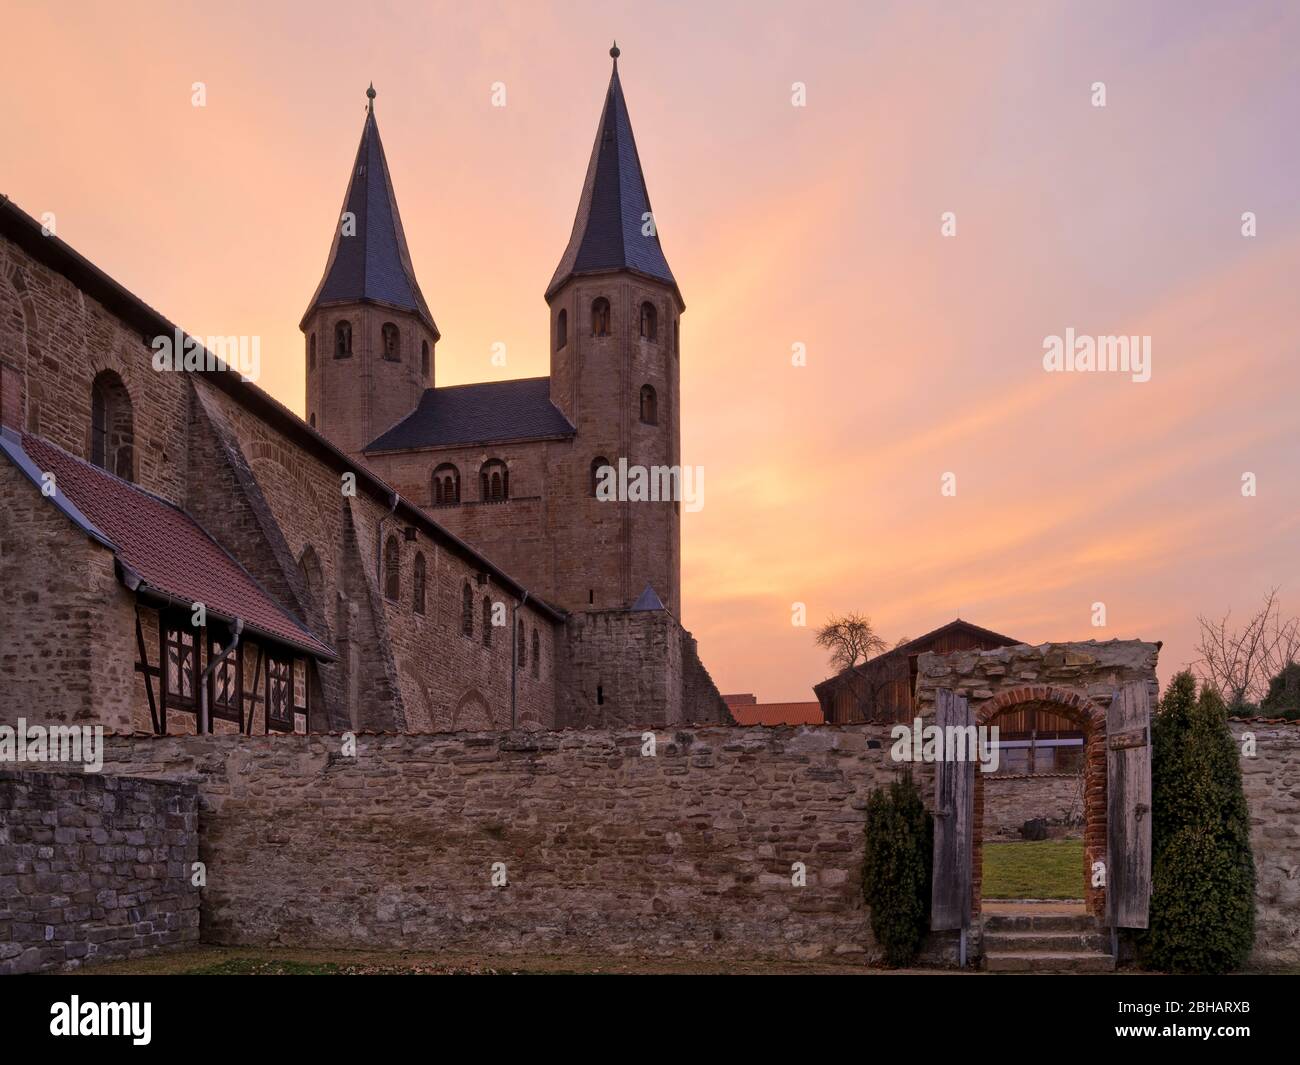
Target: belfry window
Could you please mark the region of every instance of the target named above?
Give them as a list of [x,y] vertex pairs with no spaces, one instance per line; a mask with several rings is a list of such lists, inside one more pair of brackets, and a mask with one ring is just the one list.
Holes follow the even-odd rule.
[[92,387],[91,461],[96,465],[126,480],[132,480],[134,473],[134,441],[132,404],[126,388],[118,374],[110,370],[103,370],[95,377]]
[[556,324],[556,331],[555,346],[556,350],[563,349],[567,344],[567,310],[561,309],[557,315]]
[[654,305],[648,301],[642,303],[640,307],[639,326],[640,338],[653,342],[657,340],[657,311]]
[[[601,470],[607,467],[612,468],[608,460],[602,456],[598,456],[592,460],[591,467],[591,493],[593,497],[599,498],[599,491],[602,475]],[[609,478],[610,474],[603,474],[604,478]]]
[[401,357],[400,346],[400,334],[397,326],[393,323],[387,322],[381,327],[381,337],[383,358],[388,361],[400,361]]
[[592,335],[598,337],[608,336],[610,331],[610,303],[605,297],[599,297],[592,303]]
[[316,367],[316,336],[314,332],[309,337],[309,343],[308,364],[309,370],[314,371]]
[[650,384],[642,386],[640,393],[640,418],[641,422],[652,425],[658,425],[657,398],[655,390]]
[[423,378],[428,379],[430,372],[430,351],[428,341],[424,340],[421,347],[421,373]]
[[352,327],[350,321],[342,320],[335,324],[334,334],[335,338],[335,349],[334,353],[336,358],[344,358],[352,356]]
[[434,506],[441,505],[456,504],[460,502],[459,469],[453,464],[445,463],[438,466],[432,474],[431,496]]
[[480,471],[480,480],[481,500],[485,502],[500,502],[509,499],[509,472],[505,463],[498,459],[491,459],[484,463]]

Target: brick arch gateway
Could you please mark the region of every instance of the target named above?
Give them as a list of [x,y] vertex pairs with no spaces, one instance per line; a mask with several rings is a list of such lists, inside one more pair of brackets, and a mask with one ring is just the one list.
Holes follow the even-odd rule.
[[[979,707],[975,714],[977,726],[996,725],[996,719],[1011,712],[1032,707],[1045,709],[1065,717],[1084,732],[1084,854],[1082,871],[1085,909],[1099,919],[1105,915],[1105,887],[1094,887],[1092,873],[1095,862],[1107,860],[1106,709],[1085,695],[1053,685],[1032,685],[1002,691]],[[972,912],[981,913],[982,855],[984,828],[984,774],[977,771],[974,775],[974,804],[972,858]]]
[[[1132,639],[1023,645],[918,656],[914,712],[941,726],[955,721],[976,726],[992,726],[1000,716],[1028,707],[1040,707],[1071,720],[1084,734],[1084,843],[1083,894],[1086,910],[1101,922],[1123,927],[1145,927],[1150,875],[1150,810],[1149,715],[1159,696],[1156,669],[1160,645]],[[985,791],[982,772],[969,764],[941,763],[934,766],[932,796],[936,821],[934,929],[963,929],[980,920]],[[1104,885],[1093,886],[1093,868],[1100,861],[1105,872]]]

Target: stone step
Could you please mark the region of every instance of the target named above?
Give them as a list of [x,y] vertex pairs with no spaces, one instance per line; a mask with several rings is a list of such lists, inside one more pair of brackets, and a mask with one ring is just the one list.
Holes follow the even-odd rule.
[[1096,920],[1090,915],[1084,914],[988,914],[983,919],[984,933],[1041,931],[1042,932],[1097,932]]
[[1109,937],[1098,931],[990,931],[986,929],[983,940],[985,950],[1003,951],[1017,954],[1032,952],[1065,953],[1085,951],[1107,952],[1109,948]]
[[1113,957],[1107,954],[1083,951],[1055,952],[1025,952],[985,951],[984,966],[988,972],[1034,972],[1097,973],[1114,971],[1115,965]]

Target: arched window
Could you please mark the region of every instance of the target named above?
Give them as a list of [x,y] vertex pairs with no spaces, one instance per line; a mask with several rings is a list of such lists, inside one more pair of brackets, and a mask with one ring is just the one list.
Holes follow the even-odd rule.
[[508,468],[504,462],[498,459],[491,459],[484,463],[480,471],[481,500],[487,502],[496,502],[508,500],[509,496]]
[[540,677],[540,641],[538,632],[535,628],[532,633],[532,652],[531,656],[532,672],[533,677]]
[[309,370],[315,371],[316,365],[316,336],[314,332],[309,337],[309,351],[308,356]]
[[352,327],[349,320],[340,320],[335,325],[334,335],[335,339],[335,358],[351,357],[352,353]]
[[435,506],[460,503],[459,470],[454,464],[444,463],[435,468],[432,477],[431,497]]
[[648,301],[642,303],[640,307],[639,326],[640,337],[646,340],[657,341],[657,311],[654,305]]
[[391,322],[385,322],[381,328],[382,353],[385,360],[390,361],[400,361],[400,334],[397,326]]
[[421,368],[422,378],[428,379],[430,372],[430,352],[429,345],[427,340],[423,340],[421,348]]
[[463,585],[462,592],[461,627],[463,635],[473,637],[473,595],[470,584],[467,582]]
[[610,327],[610,303],[605,297],[599,297],[592,303],[592,336],[601,337],[609,335]]
[[425,615],[426,603],[426,565],[423,553],[417,553],[413,566],[413,609],[416,614]]
[[567,343],[567,310],[561,309],[558,314],[556,321],[556,331],[555,346],[556,350],[564,348]]
[[111,370],[103,370],[95,377],[92,386],[92,412],[91,459],[94,464],[126,480],[134,480],[134,438],[132,402],[120,375]]
[[657,398],[655,390],[652,385],[643,385],[640,391],[640,420],[645,424],[658,425]]
[[482,601],[482,642],[484,647],[491,647],[492,641],[492,604],[490,598],[485,596]]
[[517,667],[521,670],[525,669],[527,664],[527,651],[524,622],[520,619],[517,623],[516,644]]
[[[604,456],[599,456],[592,460],[591,467],[591,493],[593,497],[599,498],[599,489],[602,478],[601,470],[606,467],[612,467],[608,460]],[[607,479],[611,476],[606,472],[603,476]]]
[[383,559],[384,565],[384,585],[386,598],[396,601],[400,595],[400,549],[396,535],[390,535],[385,546]]

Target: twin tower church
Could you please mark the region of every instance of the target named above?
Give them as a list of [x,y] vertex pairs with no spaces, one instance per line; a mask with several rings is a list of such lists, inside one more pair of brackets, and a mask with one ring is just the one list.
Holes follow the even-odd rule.
[[158,373],[152,356],[159,337],[195,344],[172,322],[9,200],[0,198],[0,589],[0,725],[17,715],[156,734],[653,726],[733,720],[680,621],[680,498],[606,497],[601,470],[679,468],[679,317],[685,306],[660,244],[615,61],[568,244],[547,287],[549,377],[437,388],[438,324],[415,275],[375,115],[373,91],[325,272],[301,322],[306,341],[306,421],[246,379],[209,361]]
[[436,385],[438,326],[415,274],[376,118],[373,86],[359,147],[323,276],[300,325],[306,336],[306,409],[309,422],[347,454],[363,460],[390,484],[547,600],[569,611],[630,607],[645,594],[680,617],[680,490],[665,498],[612,501],[600,487],[602,467],[679,468],[679,317],[685,307],[659,238],[620,80],[616,45],[611,75],[570,238],[544,293],[549,312],[550,376],[442,388]]

